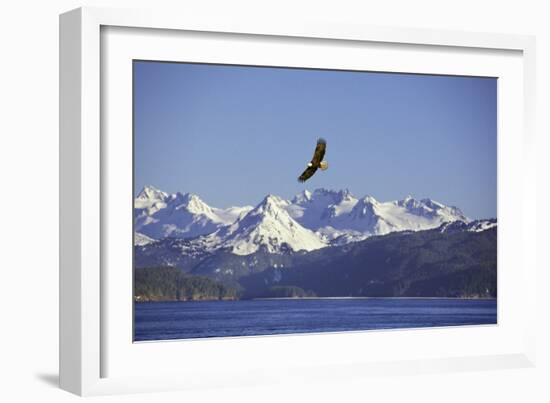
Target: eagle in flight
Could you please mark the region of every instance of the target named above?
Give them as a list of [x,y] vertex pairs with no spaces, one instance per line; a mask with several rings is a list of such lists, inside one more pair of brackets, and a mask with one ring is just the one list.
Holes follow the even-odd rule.
[[317,139],[317,143],[312,160],[308,164],[305,170],[298,179],[299,182],[304,182],[312,176],[313,176],[319,167],[322,171],[328,169],[328,163],[325,161],[323,159],[326,149],[326,141],[322,138]]

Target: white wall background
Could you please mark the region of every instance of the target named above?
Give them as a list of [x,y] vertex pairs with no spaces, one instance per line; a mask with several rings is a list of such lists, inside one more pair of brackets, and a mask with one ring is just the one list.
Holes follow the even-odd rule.
[[[550,227],[548,209],[543,201],[549,199],[548,183],[549,159],[545,154],[550,150],[548,112],[550,105],[550,15],[544,1],[460,0],[335,1],[231,0],[130,1],[15,0],[3,2],[0,7],[0,192],[0,257],[0,400],[7,402],[29,401],[54,402],[76,401],[76,397],[57,389],[58,281],[58,14],[81,5],[120,7],[170,7],[201,14],[214,14],[228,18],[243,13],[250,17],[266,13],[276,20],[287,16],[379,25],[461,29],[478,31],[532,34],[537,36],[539,165],[539,250],[541,259],[546,245],[544,228]],[[346,382],[285,387],[281,386],[94,398],[100,401],[132,402],[175,401],[275,402],[286,401],[400,401],[439,402],[518,401],[535,402],[550,401],[549,296],[539,292],[538,368],[465,373],[371,378]],[[548,291],[550,265],[539,263],[541,291]]]

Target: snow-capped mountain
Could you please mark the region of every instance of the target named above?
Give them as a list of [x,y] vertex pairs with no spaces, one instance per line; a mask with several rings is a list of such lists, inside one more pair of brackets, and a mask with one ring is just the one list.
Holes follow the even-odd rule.
[[135,208],[147,208],[158,202],[164,202],[170,195],[167,193],[157,189],[152,186],[145,186],[138,195],[135,200]]
[[324,247],[328,244],[312,231],[302,226],[291,217],[287,211],[288,202],[274,195],[268,195],[261,203],[239,220],[230,226],[222,228],[210,237],[220,239],[220,247],[229,248],[236,255],[248,255],[258,251],[262,246],[268,253],[276,253],[290,249],[294,251],[304,250],[309,251]]
[[322,189],[316,189],[313,193],[306,190],[295,196],[289,204],[288,209],[290,215],[301,224],[308,228],[315,230],[329,226],[337,228],[331,224],[338,221],[352,210],[358,200],[347,190],[337,191],[333,191]]
[[404,200],[385,202],[377,201],[374,197],[368,196],[358,199],[347,190],[338,192],[324,189],[317,189],[313,193],[305,191],[296,196],[288,207],[289,214],[302,225],[315,231],[321,236],[331,240],[345,235],[346,240],[360,240],[373,235],[381,235],[391,232],[409,230],[415,231],[436,228],[445,222],[459,221],[468,222],[468,218],[457,207],[449,207],[430,199],[417,200],[408,195]]
[[170,194],[161,191],[151,186],[146,186],[139,194],[135,200],[135,230],[142,234],[155,239],[159,239],[167,237],[176,238],[191,238],[212,233],[220,228],[231,224],[253,208],[249,206],[223,209],[211,207],[200,199],[197,195],[189,193],[184,194],[180,193]]
[[[165,238],[190,240],[182,245],[186,248],[210,252],[220,249],[227,250],[236,255],[250,255],[261,249],[269,253],[282,253],[286,251],[310,251],[332,245],[342,245],[363,240],[369,237],[397,231],[416,231],[437,228],[446,223],[456,222],[469,223],[469,219],[457,207],[450,207],[429,199],[417,200],[409,196],[402,200],[381,202],[369,195],[358,199],[347,190],[336,191],[321,189],[310,192],[306,190],[297,195],[290,201],[270,194],[254,208],[250,206],[221,209],[209,206],[196,195],[179,193],[169,194],[149,186],[143,189],[135,200],[135,222],[136,242],[143,245]],[[479,225],[478,229],[483,230],[485,226]]]

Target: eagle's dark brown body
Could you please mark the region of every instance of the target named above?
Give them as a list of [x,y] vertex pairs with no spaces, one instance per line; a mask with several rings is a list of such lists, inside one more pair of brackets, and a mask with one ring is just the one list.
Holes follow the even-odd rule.
[[302,173],[298,179],[300,182],[304,182],[312,176],[316,172],[318,168],[327,169],[328,165],[323,159],[326,151],[326,141],[320,137],[317,142],[313,157],[306,170]]

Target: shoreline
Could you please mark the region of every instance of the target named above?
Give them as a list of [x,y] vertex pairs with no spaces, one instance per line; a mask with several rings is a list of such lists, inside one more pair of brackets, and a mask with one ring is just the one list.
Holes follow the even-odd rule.
[[318,300],[352,300],[375,299],[426,299],[465,300],[495,300],[498,298],[491,298],[483,297],[485,298],[471,297],[261,297],[257,298],[253,298],[248,300],[297,300],[301,299]]
[[412,300],[497,300],[497,298],[479,297],[354,297],[344,296],[342,297],[263,297],[244,299],[228,299],[222,300],[218,299],[188,300],[134,300],[134,303],[161,302],[179,302],[183,303],[190,302],[221,302],[252,301],[286,300],[358,300],[379,299]]

